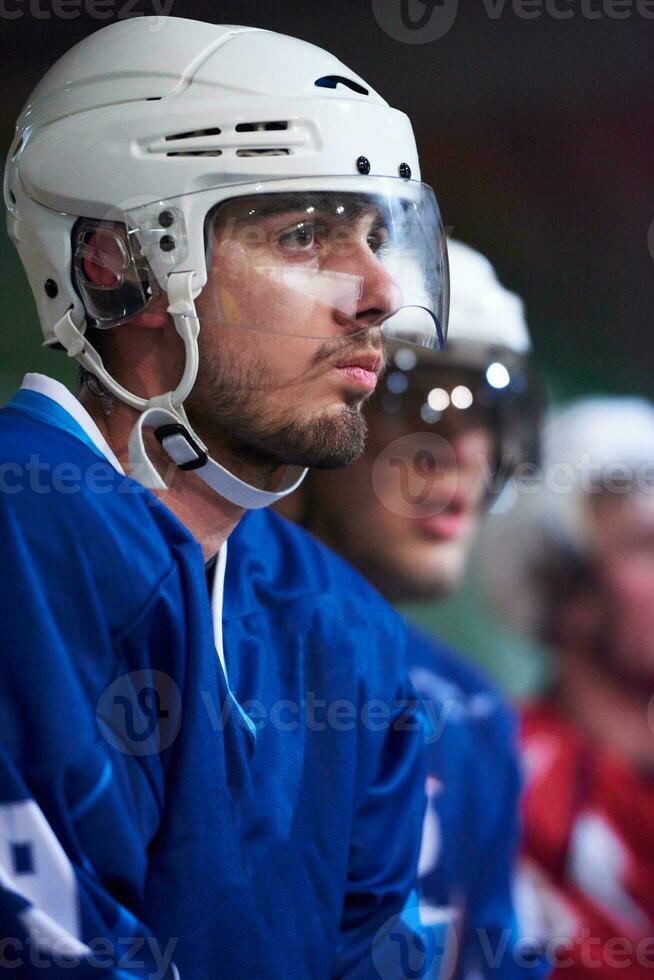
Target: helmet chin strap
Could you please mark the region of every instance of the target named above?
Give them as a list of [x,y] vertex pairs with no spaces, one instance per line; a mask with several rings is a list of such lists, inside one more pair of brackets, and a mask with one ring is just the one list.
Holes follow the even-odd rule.
[[288,465],[280,490],[274,492],[262,490],[243,481],[209,456],[207,448],[191,427],[183,405],[195,382],[199,364],[198,341],[200,326],[192,293],[193,272],[178,272],[168,276],[167,291],[169,303],[167,310],[185,347],[185,367],[181,381],[175,390],[149,399],[140,398],[121,386],[105,369],[100,356],[72,320],[70,309],[54,326],[54,334],[69,356],[75,359],[101,382],[103,386],[122,402],[140,411],[139,417],[131,432],[128,445],[130,475],[149,489],[166,490],[167,486],[148,456],[144,440],[144,428],[153,428],[156,437],[171,460],[179,469],[194,472],[215,492],[237,506],[249,509],[259,509],[269,506],[297,489],[306,475],[307,468]]

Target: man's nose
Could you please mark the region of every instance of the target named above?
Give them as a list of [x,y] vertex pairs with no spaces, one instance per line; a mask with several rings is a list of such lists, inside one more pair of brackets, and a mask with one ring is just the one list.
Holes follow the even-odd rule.
[[483,438],[483,434],[478,430],[469,430],[457,434],[452,440],[451,444],[458,474],[468,482],[471,489],[479,482],[480,476],[491,472],[494,464],[495,454],[492,443]]
[[458,469],[466,469],[477,463],[480,451],[479,434],[476,428],[471,428],[468,422],[461,415],[459,410],[449,408],[434,430],[445,440],[450,450],[450,463]]
[[361,289],[356,308],[355,316],[357,323],[371,327],[379,326],[386,318],[398,310],[402,305],[402,291],[390,273],[372,251],[366,242],[358,242],[348,249],[349,254],[343,257],[339,263],[340,270],[356,276],[360,279]]

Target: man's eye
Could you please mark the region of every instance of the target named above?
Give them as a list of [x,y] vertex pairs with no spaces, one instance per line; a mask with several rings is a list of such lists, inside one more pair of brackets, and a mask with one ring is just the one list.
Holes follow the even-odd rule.
[[388,232],[384,229],[378,229],[368,234],[367,239],[368,246],[374,254],[379,253],[383,248],[389,244],[389,239]]
[[279,244],[284,250],[291,251],[307,251],[315,244],[315,230],[313,226],[305,223],[300,223],[288,231],[284,232],[279,238]]

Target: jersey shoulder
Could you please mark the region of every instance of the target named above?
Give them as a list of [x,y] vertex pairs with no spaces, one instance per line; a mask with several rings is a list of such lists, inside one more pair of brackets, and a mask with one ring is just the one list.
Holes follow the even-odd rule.
[[173,567],[180,549],[199,551],[197,544],[176,517],[149,491],[114,468],[100,453],[73,434],[7,406],[0,413],[0,551],[6,566],[14,568],[16,589],[25,581],[40,582],[56,603],[59,592],[62,599],[76,591],[87,596],[92,591],[115,617],[114,627],[118,629],[133,617],[156,585]]
[[[528,791],[527,798],[540,791],[537,787],[543,787],[546,795],[556,786],[556,798],[561,799],[575,793],[581,771],[587,767],[588,760],[593,756],[591,744],[574,725],[565,719],[555,704],[545,697],[531,701],[520,707],[520,737],[524,767]],[[567,789],[563,795],[563,786]]]
[[467,708],[479,716],[494,712],[513,717],[512,710],[498,688],[482,669],[471,663],[464,654],[458,652],[435,636],[431,636],[410,623],[408,627],[409,649],[409,660],[415,685],[436,700],[447,698],[461,703],[462,708]]
[[[499,774],[509,772],[512,782],[518,779],[518,727],[514,710],[499,690],[485,674],[467,661],[464,656],[411,624],[408,628],[408,655],[411,681],[423,703],[432,728],[439,737],[431,744],[430,755],[439,762],[445,750],[460,756],[470,753],[478,762],[482,755],[487,762],[486,771]],[[479,774],[477,781],[482,784],[485,780]]]

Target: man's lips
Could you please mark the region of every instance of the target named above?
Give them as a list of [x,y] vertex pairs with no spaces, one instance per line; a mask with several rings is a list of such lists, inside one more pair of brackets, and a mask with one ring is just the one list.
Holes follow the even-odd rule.
[[454,540],[462,537],[469,531],[473,518],[472,509],[462,501],[453,501],[443,508],[441,512],[414,519],[414,523],[422,536],[428,539],[441,541]]
[[383,360],[380,356],[372,354],[362,354],[360,355],[350,355],[338,362],[334,367],[351,382],[367,390],[374,390],[383,366]]

